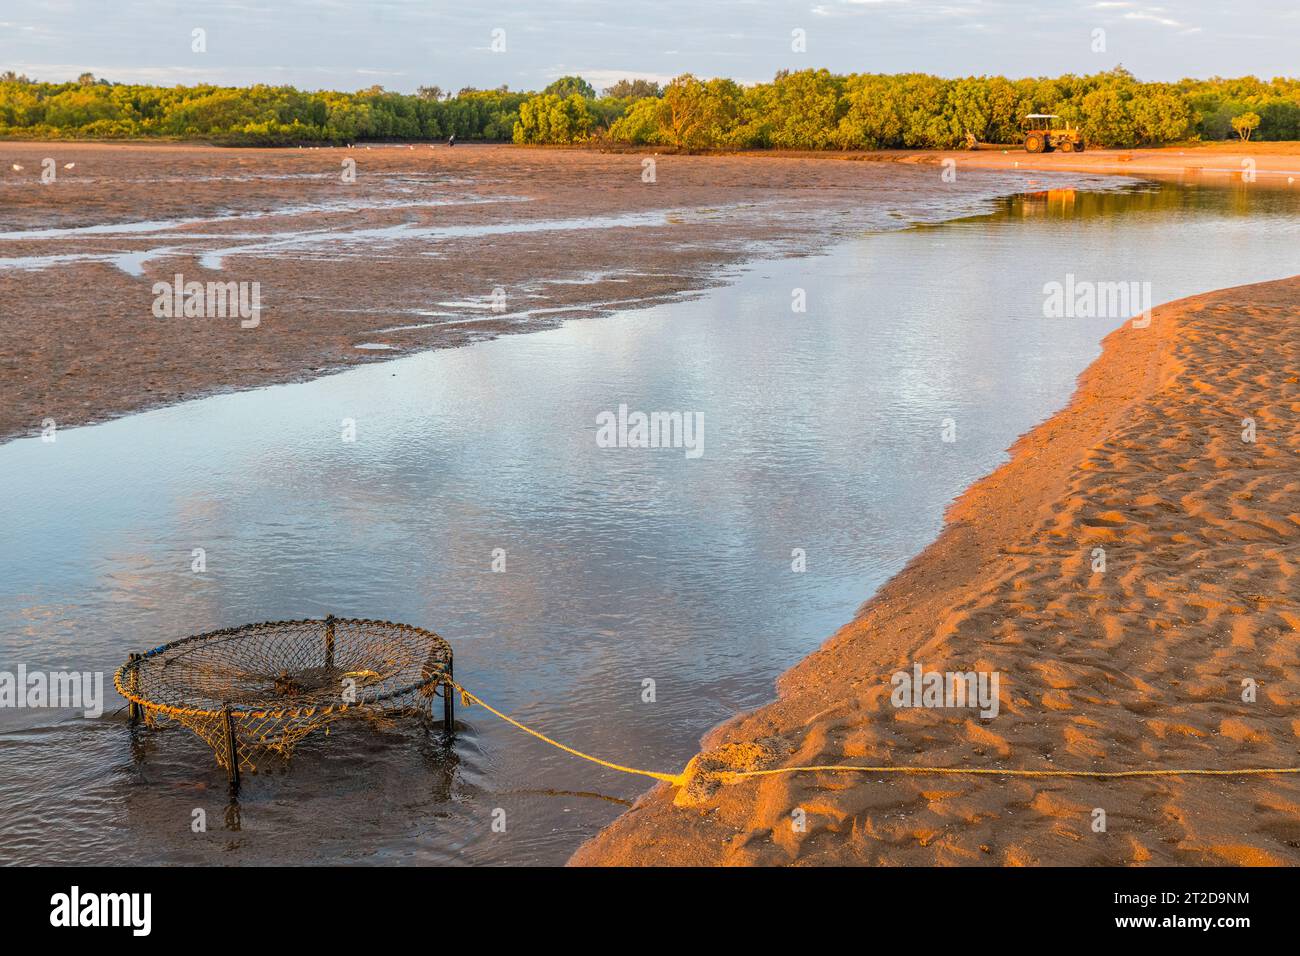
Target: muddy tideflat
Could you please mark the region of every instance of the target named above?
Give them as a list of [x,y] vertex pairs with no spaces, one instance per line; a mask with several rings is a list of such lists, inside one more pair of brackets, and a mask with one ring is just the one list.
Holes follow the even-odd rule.
[[[1045,186],[1043,174],[1000,170],[944,183],[936,170],[776,156],[663,156],[483,146],[411,146],[262,150],[173,145],[4,143],[0,190],[0,297],[6,312],[0,343],[6,398],[0,417],[0,437],[36,433],[47,417],[64,427],[219,391],[296,380],[401,351],[454,346],[501,334],[551,327],[566,318],[663,301],[716,283],[719,270],[749,256],[813,252],[839,237],[975,212],[989,198]],[[176,283],[258,283],[262,313],[255,329],[226,318],[159,319],[153,312],[156,283]],[[40,172],[45,158],[55,159],[56,182],[41,184]]]

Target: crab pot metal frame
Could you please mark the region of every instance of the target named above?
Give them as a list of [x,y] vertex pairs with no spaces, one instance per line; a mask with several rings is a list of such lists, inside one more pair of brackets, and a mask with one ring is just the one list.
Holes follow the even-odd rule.
[[[241,783],[241,759],[257,760],[255,744],[252,757],[241,745],[237,725],[240,718],[247,717],[250,704],[224,698],[212,711],[182,710],[151,699],[142,691],[141,671],[146,661],[179,645],[221,636],[229,637],[277,626],[299,626],[312,623],[306,620],[250,625],[197,635],[156,648],[146,653],[129,653],[127,662],[115,676],[115,685],[128,700],[128,725],[134,730],[144,721],[153,726],[153,710],[165,715],[209,713],[218,723],[218,735],[211,740],[221,762],[225,763],[232,795],[237,794]],[[453,653],[450,644],[432,632],[419,628],[382,621],[342,619],[329,614],[324,620],[316,619],[315,623],[322,626],[322,658],[325,669],[333,671],[336,667],[337,626],[389,626],[409,632],[418,631],[433,640],[423,672],[433,679],[423,685],[429,701],[427,715],[430,726],[436,718],[436,699],[440,691],[442,698],[442,732],[449,737],[454,736],[455,724]],[[365,703],[369,705],[393,698],[397,694],[414,692],[422,685],[415,683]]]
[[[128,701],[128,722],[131,727],[137,727],[142,716],[142,707],[134,700]],[[138,690],[139,679],[137,673],[133,670],[131,677],[132,687],[133,690]],[[130,653],[128,660],[130,664],[136,662],[141,659],[141,654],[137,653]]]
[[445,734],[450,735],[454,733],[454,707],[453,662],[449,656],[445,673],[446,678],[442,684],[443,700],[443,730]]
[[238,791],[240,783],[239,756],[239,749],[232,719],[231,707],[228,702],[223,709],[223,718],[226,754],[229,782],[232,793]]

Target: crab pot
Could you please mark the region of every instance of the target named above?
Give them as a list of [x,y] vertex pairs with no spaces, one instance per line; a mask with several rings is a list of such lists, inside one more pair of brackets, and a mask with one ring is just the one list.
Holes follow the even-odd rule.
[[454,731],[454,686],[451,681],[453,674],[451,657],[449,655],[445,674],[447,679],[443,682],[443,728],[445,733],[450,734]]
[[[157,718],[186,727],[209,745],[220,765],[227,768],[232,787],[238,787],[242,770],[255,772],[264,762],[286,762],[302,739],[338,721],[355,721],[378,715],[409,715],[428,707],[439,686],[444,686],[444,724],[452,728],[451,646],[434,632],[392,621],[332,618],[266,622],[197,634],[132,657],[114,676],[114,687],[132,704],[132,720]],[[355,683],[356,700],[342,701],[340,681],[346,679]]]
[[334,668],[335,648],[335,619],[332,615],[328,615],[325,621],[325,668],[330,669]]
[[239,752],[238,744],[232,719],[230,706],[227,704],[223,711],[223,720],[225,743],[225,756],[228,763],[228,773],[231,790],[236,792],[240,786]]
[[[141,706],[133,700],[128,701],[128,722],[131,727],[137,726],[141,718]],[[139,683],[138,669],[133,668],[130,680],[131,690],[138,693]],[[137,653],[130,653],[128,662],[133,663],[139,660],[141,655]]]

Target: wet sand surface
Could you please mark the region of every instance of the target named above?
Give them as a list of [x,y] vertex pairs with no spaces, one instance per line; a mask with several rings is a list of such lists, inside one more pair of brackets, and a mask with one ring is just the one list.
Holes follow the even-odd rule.
[[[0,372],[5,382],[0,438],[37,433],[46,418],[66,427],[216,392],[297,380],[409,350],[457,346],[497,335],[552,327],[565,319],[664,301],[714,285],[719,268],[751,256],[811,253],[838,238],[981,211],[986,200],[1055,182],[1042,174],[1003,169],[944,182],[936,170],[765,156],[659,156],[481,146],[252,150],[166,145],[7,143],[0,146]],[[242,328],[239,318],[156,318],[153,286],[179,275],[186,281],[258,283],[261,308],[257,328]],[[46,158],[54,160],[55,182],[41,184]],[[355,161],[355,182],[343,182],[348,158]],[[654,183],[645,182],[645,159],[654,159]],[[1088,182],[1068,173],[1059,181]]]
[[[1289,279],[1197,296],[1157,309],[1150,328],[1126,325],[1107,337],[1103,355],[1083,374],[1071,405],[1017,442],[1010,462],[972,487],[951,509],[944,534],[866,604],[859,617],[781,678],[776,702],[731,721],[706,737],[703,765],[722,770],[834,764],[1086,770],[1297,767],[1300,732],[1300,563],[1300,426],[1300,279]],[[1295,864],[1300,862],[1300,779],[1296,777],[1168,777],[1114,780],[822,773],[796,773],[727,783],[698,776],[674,806],[674,791],[662,785],[574,856],[582,864],[961,864],[970,865]],[[921,663],[926,671],[999,672],[1000,713],[988,720],[969,709],[896,708],[891,702],[891,676]],[[1255,441],[1242,440],[1247,418],[1254,421]],[[1106,813],[1104,833],[1093,828],[1098,808]],[[796,809],[807,814],[803,831],[792,825]],[[1096,548],[1105,549],[1105,571],[1097,571]]]
[[1294,142],[1216,142],[1143,149],[1089,149],[1082,153],[1053,152],[1031,155],[1014,146],[954,151],[904,151],[864,154],[866,158],[912,163],[933,164],[952,158],[963,169],[1027,169],[1105,173],[1179,180],[1188,183],[1220,184],[1244,180],[1258,186],[1294,189],[1300,177],[1300,152]]

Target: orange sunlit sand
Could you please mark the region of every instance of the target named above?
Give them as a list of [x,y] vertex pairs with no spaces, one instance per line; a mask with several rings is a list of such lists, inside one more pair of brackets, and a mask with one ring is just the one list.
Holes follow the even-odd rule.
[[[1010,462],[974,486],[952,508],[945,533],[875,596],[858,618],[780,679],[778,701],[720,727],[706,738],[704,760],[717,769],[850,763],[1067,770],[1296,767],[1300,726],[1300,616],[1295,612],[1300,389],[1299,280],[1290,279],[1207,294],[1158,308],[1149,328],[1124,327],[1107,337],[1103,356],[1082,376],[1071,405],[1018,441]],[[1300,789],[1296,777],[1169,777],[1112,780],[806,773],[765,777],[697,792],[687,808],[663,785],[576,854],[574,863],[754,864],[1284,864],[1300,860]],[[891,707],[891,675],[919,662],[945,669],[1001,673],[1001,717],[991,729],[973,712]],[[1104,839],[1088,831],[1098,809],[1111,813]],[[789,825],[797,807],[807,815],[803,831]],[[1096,571],[1097,548],[1105,552],[1105,571]]]

